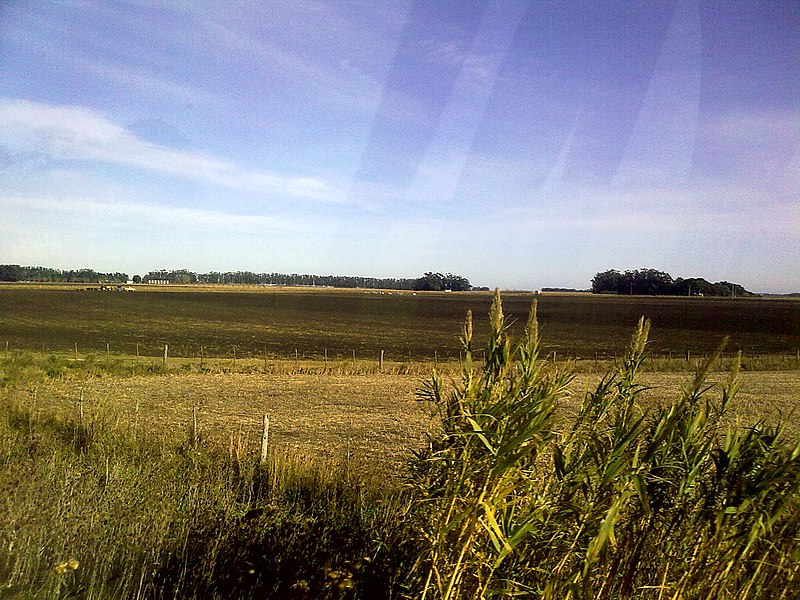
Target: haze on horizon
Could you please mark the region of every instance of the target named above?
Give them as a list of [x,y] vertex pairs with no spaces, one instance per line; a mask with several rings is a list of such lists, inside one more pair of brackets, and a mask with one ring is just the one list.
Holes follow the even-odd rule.
[[0,4],[0,262],[143,274],[154,269],[303,273],[416,278],[426,271],[457,272],[476,284],[502,288],[585,287],[597,271],[651,267],[679,276],[734,281],[753,291],[782,293],[800,291],[800,3],[679,1],[574,3],[507,0],[445,3],[429,0],[192,2],[140,0],[114,2],[17,0]]

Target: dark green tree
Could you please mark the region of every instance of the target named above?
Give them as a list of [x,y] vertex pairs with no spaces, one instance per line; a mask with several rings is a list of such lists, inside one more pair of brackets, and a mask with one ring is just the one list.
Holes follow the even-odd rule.
[[619,291],[622,284],[623,274],[616,270],[608,270],[608,271],[597,273],[591,281],[593,293],[620,293]]
[[24,271],[20,265],[0,265],[0,281],[20,281],[24,279]]
[[441,291],[443,288],[443,280],[444,276],[440,273],[426,272],[423,277],[416,280],[414,287],[415,290],[424,291]]
[[446,290],[457,291],[467,291],[472,288],[468,279],[462,276],[447,273],[442,280],[442,288]]

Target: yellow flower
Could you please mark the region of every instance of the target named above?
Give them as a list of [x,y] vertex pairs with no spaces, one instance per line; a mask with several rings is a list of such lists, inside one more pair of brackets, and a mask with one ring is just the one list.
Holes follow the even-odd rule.
[[338,585],[338,586],[340,590],[352,589],[356,586],[355,585],[352,579],[353,578],[347,578],[343,579]]
[[70,570],[75,570],[79,567],[79,563],[76,559],[72,558],[67,561],[59,564],[54,567],[55,572],[59,574],[63,574]]

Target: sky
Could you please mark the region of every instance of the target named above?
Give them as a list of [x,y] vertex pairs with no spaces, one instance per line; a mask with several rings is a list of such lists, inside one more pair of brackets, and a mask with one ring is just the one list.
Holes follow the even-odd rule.
[[667,1],[277,0],[228,2],[159,1],[1,0],[0,5],[0,263],[142,274],[158,269],[273,272],[416,278],[426,271],[453,272],[479,285],[509,289],[587,288],[595,272],[653,267],[678,276],[735,281],[756,292],[800,292],[800,2]]

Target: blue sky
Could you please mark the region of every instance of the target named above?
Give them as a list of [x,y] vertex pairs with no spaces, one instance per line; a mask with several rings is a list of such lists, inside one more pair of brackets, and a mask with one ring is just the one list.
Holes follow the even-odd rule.
[[755,291],[800,291],[800,2],[699,2],[367,1],[160,2],[6,1],[0,4],[0,262],[143,273],[157,268],[415,277],[429,270],[462,274],[478,285],[531,289],[547,286],[585,287],[598,270],[653,267],[677,276],[736,281]]

